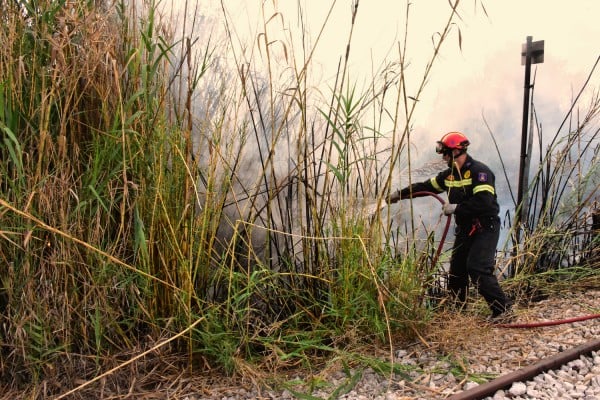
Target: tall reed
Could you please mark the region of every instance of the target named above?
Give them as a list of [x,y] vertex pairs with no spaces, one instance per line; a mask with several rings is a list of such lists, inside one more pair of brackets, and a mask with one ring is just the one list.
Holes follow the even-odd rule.
[[[2,137],[0,183],[2,310],[2,384],[7,390],[31,387],[31,397],[46,397],[63,393],[67,387],[83,398],[101,384],[119,394],[130,388],[114,375],[151,351],[159,355],[149,369],[161,369],[161,356],[173,356],[189,370],[219,368],[231,373],[254,373],[248,364],[257,356],[272,368],[310,363],[311,358],[340,353],[342,348],[369,342],[391,344],[400,335],[417,334],[429,315],[427,292],[438,267],[429,265],[435,242],[434,232],[426,232],[424,246],[416,245],[414,219],[402,225],[382,202],[398,175],[411,176],[410,147],[415,112],[442,47],[456,32],[460,1],[452,1],[421,76],[415,83],[408,81],[408,23],[393,60],[373,73],[372,80],[362,89],[349,69],[354,27],[363,4],[355,0],[347,17],[348,35],[335,80],[327,93],[312,85],[313,52],[320,43],[301,22],[300,37],[281,37],[289,20],[264,1],[260,32],[243,42],[224,8],[225,41],[197,34],[204,20],[189,9],[178,23],[166,18],[160,3],[23,1],[1,1],[0,58],[0,129]],[[409,3],[403,3],[405,20],[411,20]]]
[[[516,244],[517,253],[511,264],[515,269],[512,273],[526,275],[580,265],[597,267],[599,259],[595,251],[599,238],[597,230],[594,226],[594,217],[600,212],[598,191],[600,183],[600,173],[598,161],[600,145],[600,132],[597,123],[600,113],[600,97],[589,84],[595,75],[600,57],[591,70],[588,77],[579,90],[563,120],[551,137],[545,138],[534,108],[532,115],[532,135],[537,136],[537,167],[534,168],[527,194],[529,201],[519,207],[524,207],[526,217],[522,225],[513,227],[512,233],[522,232],[524,236],[520,242]],[[589,91],[588,104],[581,104]]]

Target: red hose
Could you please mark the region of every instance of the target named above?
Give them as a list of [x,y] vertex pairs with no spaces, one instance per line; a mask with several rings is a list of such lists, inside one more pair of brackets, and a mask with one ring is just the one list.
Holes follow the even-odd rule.
[[[443,231],[441,239],[440,239],[436,253],[432,261],[431,265],[435,266],[437,262],[442,251],[445,240],[450,227],[452,215],[448,215],[445,227]],[[420,191],[418,192],[413,192],[411,197],[431,196],[437,199],[443,206],[446,202],[442,197],[435,193],[426,191]]]
[[570,323],[587,320],[591,319],[600,318],[600,314],[592,314],[588,315],[570,318],[558,320],[547,321],[543,321],[527,323],[498,324],[494,326],[496,327],[509,328],[532,328],[552,326],[557,325]]
[[[532,328],[552,326],[570,323],[592,319],[600,318],[600,314],[593,314],[570,318],[558,320],[534,322],[528,323],[519,323],[497,324],[496,327],[507,328]],[[435,266],[442,251],[444,243],[448,233],[451,221],[451,215],[448,215],[447,221],[435,255],[432,261],[432,266]],[[443,206],[446,202],[442,197],[435,193],[426,191],[420,191],[418,192],[413,192],[411,197],[431,196],[437,199]]]

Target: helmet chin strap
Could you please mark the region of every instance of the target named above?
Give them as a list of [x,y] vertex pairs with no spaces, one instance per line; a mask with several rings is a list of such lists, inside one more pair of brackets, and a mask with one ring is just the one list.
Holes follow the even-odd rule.
[[455,163],[456,158],[461,156],[461,155],[466,153],[466,150],[462,149],[457,149],[459,150],[458,154],[454,155],[454,149],[449,149],[444,152],[444,155],[446,155],[450,157],[447,165],[448,165],[449,168],[454,168],[452,167],[456,166],[456,161]]

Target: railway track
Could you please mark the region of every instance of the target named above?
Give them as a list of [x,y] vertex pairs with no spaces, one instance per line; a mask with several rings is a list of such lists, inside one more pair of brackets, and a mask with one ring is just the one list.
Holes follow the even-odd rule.
[[[413,381],[419,383],[419,387],[412,391],[405,391],[397,399],[496,399],[535,399],[578,398],[593,400],[600,399],[600,354],[596,354],[600,345],[600,289],[587,289],[580,292],[565,292],[540,302],[528,304],[517,310],[517,318],[514,324],[489,326],[479,325],[461,314],[440,319],[439,324],[424,337],[424,344],[409,350],[407,355],[399,358],[397,362],[408,362],[411,355],[422,368],[426,380],[414,375]],[[564,382],[567,391],[575,392],[574,397],[527,395],[527,390],[536,393],[533,387],[551,386],[551,382],[543,382],[543,378],[555,382],[557,386]],[[592,375],[586,377],[584,371],[576,375],[575,371],[584,358],[588,364],[596,363]],[[577,397],[581,385],[591,385],[599,390],[591,397]],[[573,373],[573,377],[565,376],[565,369]],[[576,365],[572,368],[568,367],[569,362]],[[444,374],[443,370],[456,372]],[[583,382],[576,382],[580,375]],[[575,385],[569,389],[570,381]],[[515,384],[520,381],[527,384]]]
[[[493,396],[500,391],[511,388],[516,382],[524,383],[533,379],[551,370],[556,370],[574,360],[587,357],[592,364],[594,363],[594,358],[600,358],[600,356],[594,353],[600,351],[600,338],[597,338],[581,345],[541,360],[534,364],[505,375],[499,377],[491,381],[448,397],[448,400],[478,400]],[[527,396],[527,386],[523,384],[523,388],[512,393],[509,398],[521,395]],[[599,376],[597,371],[591,373]],[[499,395],[493,398],[501,398]],[[600,396],[600,388],[598,390]]]

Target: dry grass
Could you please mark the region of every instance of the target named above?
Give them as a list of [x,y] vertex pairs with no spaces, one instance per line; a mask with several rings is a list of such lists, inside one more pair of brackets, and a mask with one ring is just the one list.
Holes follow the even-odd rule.
[[[234,61],[231,71],[221,68],[218,49],[229,55],[237,39],[231,30],[223,49],[185,37],[180,41],[151,4],[61,2],[2,2],[0,43],[0,128],[2,139],[0,175],[2,348],[0,368],[6,396],[44,398],[69,394],[70,398],[117,398],[202,393],[224,372],[232,385],[260,386],[270,383],[268,375],[340,362],[360,362],[361,347],[390,355],[393,343],[411,338],[427,343],[428,310],[423,297],[436,272],[428,263],[432,240],[419,249],[398,245],[407,232],[382,205],[395,173],[411,176],[410,153],[412,116],[418,103],[406,97],[405,53],[378,73],[362,94],[352,81],[344,57],[332,93],[317,92],[306,81],[312,53],[283,67],[286,74],[263,74],[255,65],[257,55],[250,49]],[[269,41],[279,14],[265,15],[264,31],[258,34],[260,61],[275,69],[284,41]],[[435,41],[431,57],[414,96],[422,95],[441,46],[455,31],[459,1],[454,3]],[[523,258],[535,260],[535,245],[557,238],[542,230],[532,233]],[[579,202],[569,221],[577,218],[588,203]],[[356,0],[348,27],[352,27],[359,8]],[[364,119],[376,115],[373,126],[365,126]],[[392,122],[391,133],[378,128]],[[596,113],[583,121],[590,125]]]

